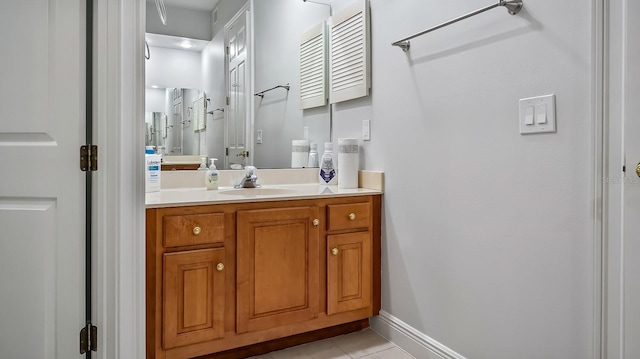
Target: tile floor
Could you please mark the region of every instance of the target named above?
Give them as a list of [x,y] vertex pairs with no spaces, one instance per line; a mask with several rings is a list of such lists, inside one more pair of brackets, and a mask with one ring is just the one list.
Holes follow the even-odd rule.
[[296,358],[303,359],[352,359],[356,358],[369,359],[413,359],[414,357],[408,354],[395,345],[373,331],[369,329],[361,331],[293,347],[259,356],[252,357],[251,359],[292,359]]

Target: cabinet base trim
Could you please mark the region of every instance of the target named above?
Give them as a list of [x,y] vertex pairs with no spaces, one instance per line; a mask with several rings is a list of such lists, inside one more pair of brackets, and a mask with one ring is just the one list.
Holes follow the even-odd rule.
[[369,327],[369,319],[364,319],[332,327],[273,340],[244,347],[204,356],[199,357],[195,359],[230,359],[243,358],[260,355],[294,346],[359,331]]
[[417,358],[434,359],[466,359],[466,358],[432,338],[414,328],[393,315],[381,310],[379,315],[371,319],[371,327],[373,330],[397,345],[410,354]]

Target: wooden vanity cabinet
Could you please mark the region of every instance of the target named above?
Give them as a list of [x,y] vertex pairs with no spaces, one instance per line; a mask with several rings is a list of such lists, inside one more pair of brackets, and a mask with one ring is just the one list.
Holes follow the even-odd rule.
[[223,272],[224,268],[224,248],[214,248],[210,249],[194,250],[163,254],[163,326],[163,336],[164,348],[168,349],[207,341],[222,338],[224,333],[225,280]]
[[271,209],[243,210],[237,212],[237,333],[252,332],[317,318],[319,309],[319,229],[318,208],[313,206]]
[[[147,358],[193,358],[223,352],[230,357],[244,357],[362,328],[368,318],[380,311],[380,227],[381,195],[360,196],[193,206],[147,209],[146,263],[147,269]],[[231,349],[243,354],[228,354]]]
[[235,279],[234,239],[234,213],[226,207],[200,206],[152,209],[146,210],[146,296],[147,358],[169,358],[171,351],[213,341],[220,341],[228,331],[229,322],[226,318],[232,315],[235,308],[227,304],[234,294],[233,290]]
[[[374,219],[372,215],[372,208],[376,205],[370,201],[351,203],[331,204],[327,206],[327,282],[327,314],[331,315],[361,309],[373,309],[372,304],[373,296],[372,279],[374,268],[374,261],[372,261],[372,244],[374,240]],[[376,258],[380,258],[378,252]]]

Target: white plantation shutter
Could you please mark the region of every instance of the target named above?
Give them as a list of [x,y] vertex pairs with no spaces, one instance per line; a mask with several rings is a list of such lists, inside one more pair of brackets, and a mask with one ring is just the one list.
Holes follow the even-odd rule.
[[204,95],[198,98],[193,104],[194,116],[194,131],[201,131],[206,129],[206,96]]
[[368,0],[359,0],[335,15],[330,20],[330,88],[329,93],[330,103],[336,103],[369,95],[370,83],[370,33]]
[[322,106],[326,105],[327,95],[327,78],[326,73],[327,65],[326,44],[327,40],[326,35],[326,25],[324,21],[316,26],[315,26],[304,33],[301,38],[300,49],[300,105],[301,109],[305,109]]

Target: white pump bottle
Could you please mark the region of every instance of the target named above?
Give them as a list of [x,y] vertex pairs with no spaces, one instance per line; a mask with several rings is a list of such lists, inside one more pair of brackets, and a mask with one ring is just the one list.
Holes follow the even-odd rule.
[[210,164],[209,168],[206,172],[205,177],[205,185],[208,191],[209,190],[218,190],[219,172],[215,165],[215,160],[218,160],[215,158],[211,158],[210,160]]

